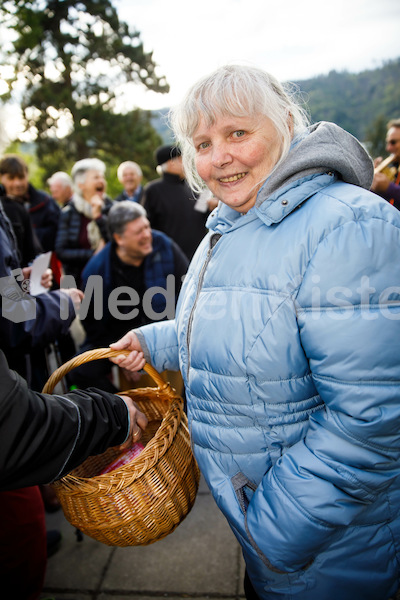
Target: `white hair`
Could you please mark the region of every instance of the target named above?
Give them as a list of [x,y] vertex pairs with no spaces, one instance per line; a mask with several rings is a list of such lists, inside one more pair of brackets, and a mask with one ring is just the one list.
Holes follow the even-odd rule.
[[86,176],[87,171],[97,171],[104,175],[105,175],[106,169],[105,163],[99,159],[95,158],[88,158],[77,161],[72,168],[71,173],[72,178],[75,186],[84,183]]
[[142,170],[140,166],[135,162],[131,161],[123,161],[119,166],[117,170],[117,177],[120,182],[122,179],[123,171],[128,167],[135,169],[138,176],[142,178]]
[[305,130],[308,124],[308,118],[304,109],[295,101],[291,92],[270,74],[255,67],[236,65],[228,65],[218,69],[200,80],[190,88],[182,102],[170,111],[171,125],[182,152],[185,174],[189,184],[196,191],[203,189],[204,185],[195,168],[195,150],[192,139],[201,119],[211,126],[219,116],[263,116],[270,119],[281,138],[281,154],[276,166],[288,155],[292,138]]
[[73,183],[72,179],[68,174],[68,173],[61,171],[56,171],[47,181],[48,185],[50,185],[57,182],[60,182],[63,187],[70,187],[72,188]]

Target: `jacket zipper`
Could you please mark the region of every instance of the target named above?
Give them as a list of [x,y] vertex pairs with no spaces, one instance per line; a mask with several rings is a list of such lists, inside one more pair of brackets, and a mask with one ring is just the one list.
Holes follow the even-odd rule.
[[215,246],[222,234],[214,234],[210,239],[210,246],[208,250],[206,258],[200,272],[197,286],[195,299],[189,316],[186,336],[187,350],[187,381],[189,381],[190,359],[190,342],[191,332],[194,314],[202,286],[206,270],[209,263]]

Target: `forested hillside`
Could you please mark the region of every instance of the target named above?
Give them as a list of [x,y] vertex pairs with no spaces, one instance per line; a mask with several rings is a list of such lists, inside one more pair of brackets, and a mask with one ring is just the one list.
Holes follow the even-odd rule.
[[332,71],[327,75],[296,82],[303,93],[313,122],[323,120],[335,122],[364,142],[373,141],[371,137],[377,127],[381,129],[389,119],[400,118],[400,58],[386,63],[380,68],[369,70],[356,74]]
[[[382,67],[372,70],[367,70],[357,74],[332,71],[327,75],[323,75],[310,79],[295,82],[308,106],[312,122],[323,121],[333,121],[354,135],[363,142],[367,144],[372,155],[385,154],[385,142],[386,124],[389,119],[400,118],[400,58],[385,63]],[[160,111],[154,111],[152,122],[157,131],[167,143],[171,140],[171,132],[166,124],[166,116],[168,109]]]

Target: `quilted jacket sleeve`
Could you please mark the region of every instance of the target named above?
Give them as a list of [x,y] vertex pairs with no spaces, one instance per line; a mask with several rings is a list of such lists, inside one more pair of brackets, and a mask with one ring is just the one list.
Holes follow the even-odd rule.
[[175,327],[175,320],[170,320],[150,324],[139,329],[135,330],[143,349],[146,361],[150,362],[159,372],[166,370],[179,370],[179,358],[177,337]]
[[291,447],[268,472],[252,498],[247,513],[246,523],[249,536],[261,556],[279,570],[292,572],[308,564],[342,527],[371,518],[367,514],[374,502],[387,503],[386,514],[390,516],[390,505],[384,493],[399,473],[400,461],[400,286],[400,231],[394,224],[377,217],[366,220],[356,220],[337,227],[321,242],[312,257],[298,292],[296,305],[298,325],[302,343],[317,390],[326,407],[312,416],[305,439]]

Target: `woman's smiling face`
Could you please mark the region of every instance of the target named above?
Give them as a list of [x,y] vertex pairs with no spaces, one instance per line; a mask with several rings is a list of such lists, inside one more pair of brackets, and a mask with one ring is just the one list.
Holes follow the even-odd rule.
[[279,159],[281,151],[281,140],[271,120],[260,115],[246,117],[226,116],[218,116],[213,124],[208,125],[202,117],[193,137],[193,141],[196,153],[195,158],[196,169],[215,197],[239,212],[245,213],[255,204],[257,193]]
[[82,194],[85,199],[89,201],[93,196],[97,194],[101,196],[105,193],[106,189],[106,181],[104,176],[99,170],[91,169],[86,172],[84,181],[79,185]]

